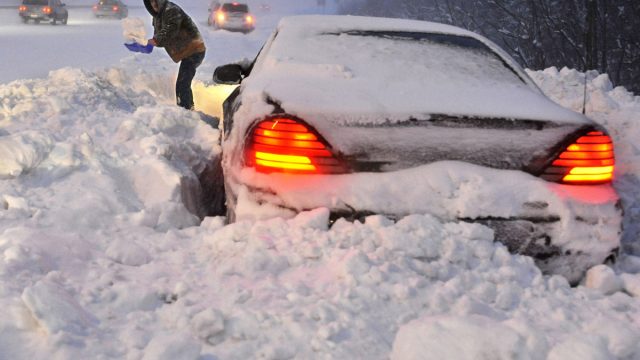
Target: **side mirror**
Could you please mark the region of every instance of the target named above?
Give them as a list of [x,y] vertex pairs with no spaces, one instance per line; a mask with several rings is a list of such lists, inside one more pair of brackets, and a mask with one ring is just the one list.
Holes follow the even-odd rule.
[[217,84],[235,85],[240,83],[243,78],[243,71],[241,66],[237,64],[227,64],[216,68],[213,75],[213,82]]

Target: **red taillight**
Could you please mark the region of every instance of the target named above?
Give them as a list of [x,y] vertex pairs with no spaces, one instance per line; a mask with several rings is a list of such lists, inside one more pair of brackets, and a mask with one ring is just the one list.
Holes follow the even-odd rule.
[[574,143],[570,145],[561,153],[558,156],[546,170],[542,177],[548,180],[561,182],[568,184],[597,184],[610,182],[613,177],[615,162],[612,139],[601,131],[592,131],[578,138]]
[[52,9],[48,6],[46,6],[42,8],[42,12],[46,14],[50,14],[52,11]]
[[290,118],[276,117],[259,122],[251,131],[247,140],[245,157],[246,165],[255,167],[257,171],[266,173],[273,172],[287,172],[311,174],[328,174],[345,173],[346,169],[328,148],[325,141],[302,122]]
[[113,6],[113,8],[112,8],[114,12],[117,12],[119,8],[117,7],[119,6]]
[[27,11],[27,7],[25,6],[19,6],[19,11],[22,12]]
[[97,4],[96,6],[95,4],[93,7],[93,10],[97,10],[98,8]]

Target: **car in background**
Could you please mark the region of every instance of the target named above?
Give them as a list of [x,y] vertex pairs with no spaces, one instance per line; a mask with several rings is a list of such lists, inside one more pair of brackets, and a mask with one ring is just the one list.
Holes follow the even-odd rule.
[[255,17],[250,13],[248,5],[244,3],[232,2],[228,2],[224,3],[220,3],[219,6],[211,6],[208,20],[208,24],[218,29],[223,29],[231,31],[237,31],[245,33],[249,33],[255,29]]
[[100,0],[92,7],[94,16],[98,18],[103,17],[111,17],[119,19],[127,18],[128,14],[128,8],[126,4],[119,0]]
[[36,23],[45,22],[49,22],[54,25],[58,22],[62,24],[66,25],[68,20],[68,12],[66,8],[66,5],[59,0],[23,0],[21,5],[19,7],[19,15],[24,23],[27,23],[30,19]]
[[563,274],[572,284],[578,282],[589,267],[615,259],[620,243],[622,217],[619,199],[611,183],[615,162],[612,141],[605,129],[583,115],[562,107],[547,98],[518,64],[497,45],[473,32],[437,23],[407,20],[343,16],[299,16],[283,18],[252,63],[222,65],[214,71],[214,83],[241,84],[224,102],[221,172],[217,191],[226,195],[225,203],[218,202],[216,211],[227,216],[228,222],[294,216],[299,212],[323,207],[329,209],[332,219],[362,219],[375,213],[394,220],[413,214],[429,214],[442,220],[480,223],[494,230],[495,239],[504,243],[511,252],[532,256],[544,273]]

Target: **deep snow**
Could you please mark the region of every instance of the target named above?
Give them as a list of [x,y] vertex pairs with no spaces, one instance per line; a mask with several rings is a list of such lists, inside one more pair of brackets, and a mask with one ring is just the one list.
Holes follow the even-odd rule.
[[[30,359],[73,358],[186,359],[390,358],[395,359],[444,358],[469,359],[640,359],[640,258],[626,254],[615,271],[603,265],[591,269],[583,285],[572,289],[562,277],[543,277],[530,258],[510,255],[502,245],[493,243],[491,230],[480,225],[444,222],[427,215],[411,215],[395,223],[376,215],[362,223],[339,222],[327,229],[327,210],[320,209],[286,220],[243,222],[225,226],[223,217],[199,219],[186,210],[197,208],[198,176],[216,153],[219,133],[196,115],[173,106],[173,81],[177,69],[165,54],[156,51],[150,56],[123,53],[116,59],[34,75],[31,61],[8,68],[12,55],[2,52],[0,96],[0,304],[0,358]],[[587,113],[607,128],[615,138],[617,154],[616,185],[625,203],[625,253],[640,253],[637,247],[640,198],[637,193],[640,170],[640,99],[620,88],[613,89],[605,75],[590,74]],[[267,25],[249,36],[204,30],[209,52],[194,85],[199,108],[213,114],[226,91],[208,86],[212,70],[218,64],[253,56],[270,31]],[[529,73],[549,96],[568,108],[580,110],[583,73],[553,68]],[[0,45],[17,41],[0,26]],[[123,41],[119,24],[113,26],[115,43]],[[70,45],[64,51],[83,53]]]

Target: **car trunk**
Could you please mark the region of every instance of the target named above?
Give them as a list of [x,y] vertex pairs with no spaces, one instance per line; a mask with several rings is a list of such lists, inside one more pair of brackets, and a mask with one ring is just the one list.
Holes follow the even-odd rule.
[[47,2],[41,2],[37,3],[33,2],[35,3],[26,3],[22,5],[26,7],[25,15],[30,16],[39,17],[43,17],[49,15],[51,15],[44,12],[44,8],[49,6]]
[[550,162],[576,137],[592,128],[589,124],[561,124],[548,121],[466,118],[458,118],[446,116],[435,116],[428,120],[410,120],[390,125],[364,126],[343,126],[337,131],[331,131],[331,137],[327,139],[334,149],[353,171],[384,172],[410,168],[439,161],[462,161],[498,169],[521,170],[538,176]]
[[[117,13],[119,9],[118,5],[114,3],[100,3],[96,5],[96,11],[102,13]],[[116,10],[114,10],[114,7],[116,7]]]

